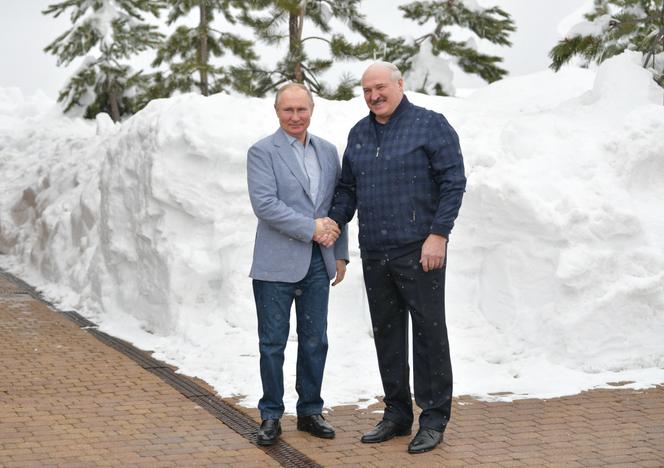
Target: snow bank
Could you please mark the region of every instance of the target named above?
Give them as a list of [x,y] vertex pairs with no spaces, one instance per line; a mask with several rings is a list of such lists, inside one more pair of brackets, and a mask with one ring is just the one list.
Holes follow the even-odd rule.
[[[454,234],[460,276],[450,275],[450,294],[459,309],[450,322],[463,330],[452,334],[452,349],[466,355],[481,354],[487,364],[481,375],[498,374],[489,380],[491,386],[512,376],[518,392],[554,395],[555,389],[580,390],[589,382],[596,384],[602,379],[635,380],[649,372],[627,372],[620,378],[606,373],[649,369],[661,379],[664,356],[664,244],[661,233],[661,197],[664,184],[644,174],[643,166],[664,175],[664,144],[660,136],[664,130],[664,110],[661,106],[661,94],[648,73],[639,67],[637,54],[625,54],[600,66],[593,88],[573,99],[561,99],[559,104],[507,116],[502,122],[472,114],[462,134],[471,167],[470,183],[459,225]],[[468,100],[490,107],[491,87]],[[484,381],[473,387],[480,394],[488,384]]]
[[[411,94],[412,101],[444,113],[460,133],[469,179],[466,197],[450,244],[447,305],[456,392],[490,398],[494,392],[514,392],[510,397],[550,397],[628,379],[638,387],[664,381],[664,219],[661,204],[664,194],[664,114],[660,91],[629,53],[606,62],[597,73],[569,68],[556,75],[548,72],[497,82],[463,100]],[[58,117],[43,97],[31,104],[14,90],[0,90],[0,168],[4,181],[0,202],[0,263],[40,287],[63,307],[79,309],[109,332],[129,340],[178,366],[182,372],[208,380],[223,395],[245,395],[244,403],[254,405],[260,396],[255,312],[248,275],[256,223],[246,194],[245,159],[247,147],[276,128],[271,100],[218,95],[206,98],[190,94],[151,103],[145,110],[118,126],[101,117],[94,123]],[[366,403],[381,393],[353,224],[351,228],[351,262],[346,280],[332,290],[330,314],[330,351],[323,392],[327,404]],[[361,98],[348,102],[317,101],[311,131],[332,141],[342,153],[348,128],[367,111]],[[294,410],[295,345],[288,345],[286,368],[287,407]]]

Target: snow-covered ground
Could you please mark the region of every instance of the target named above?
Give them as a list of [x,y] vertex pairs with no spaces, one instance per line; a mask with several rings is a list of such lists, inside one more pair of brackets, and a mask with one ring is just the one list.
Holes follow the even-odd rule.
[[[457,393],[489,398],[552,397],[621,381],[633,381],[633,388],[664,382],[664,112],[662,92],[639,65],[639,57],[628,52],[603,64],[597,71],[567,68],[556,74],[548,71],[500,81],[462,99],[408,94],[414,102],[444,113],[460,134],[468,176],[467,194],[450,243],[447,291],[448,322]],[[254,406],[260,396],[256,323],[249,272],[255,225],[246,190],[245,159],[248,146],[277,127],[270,99],[188,95],[154,102],[126,122],[114,126],[105,115],[93,122],[63,118],[46,95],[26,97],[16,89],[0,88],[0,264],[38,287],[65,309],[74,308],[101,325],[102,330],[127,340],[211,384],[223,395],[244,395],[244,404]],[[356,226],[352,223],[350,269],[344,282],[332,289],[329,323],[330,349],[323,390],[327,405],[371,402],[381,391],[361,275]],[[317,101],[311,131],[334,142],[342,153],[349,127],[367,112],[361,97],[348,102]],[[295,342],[288,344],[286,366],[287,410],[294,411]]]

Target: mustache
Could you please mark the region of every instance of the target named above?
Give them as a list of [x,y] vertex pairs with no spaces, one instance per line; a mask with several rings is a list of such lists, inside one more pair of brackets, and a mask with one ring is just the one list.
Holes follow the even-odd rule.
[[381,103],[385,101],[385,99],[381,98],[376,98],[378,99],[372,100],[370,102],[371,105],[375,105]]

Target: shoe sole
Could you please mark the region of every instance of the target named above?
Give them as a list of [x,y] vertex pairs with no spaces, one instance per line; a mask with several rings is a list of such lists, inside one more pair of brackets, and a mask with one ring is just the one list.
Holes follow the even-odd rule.
[[440,444],[438,444],[435,446],[427,449],[417,450],[408,450],[408,453],[412,454],[416,454],[425,453],[434,450]]
[[278,440],[282,433],[282,430],[280,426],[277,435],[273,440],[269,441],[261,440],[257,438],[256,443],[261,446],[270,446],[276,444]]
[[272,441],[264,441],[258,440],[256,441],[257,445],[264,446],[270,446],[276,444],[278,440],[278,438],[276,438]]
[[413,430],[406,430],[408,431],[397,432],[386,438],[377,440],[366,440],[362,437],[360,442],[368,444],[376,443],[380,443],[388,441],[395,437],[399,437],[411,435],[412,431]]
[[324,434],[314,433],[304,426],[302,426],[298,424],[297,426],[297,430],[299,431],[308,433],[313,436],[320,438],[327,439],[331,439],[335,438],[336,433],[328,434]]
[[433,450],[440,445],[443,441],[442,437],[441,439],[437,444],[430,448],[425,449],[413,450],[409,448],[408,451],[408,453],[413,454],[425,453]]

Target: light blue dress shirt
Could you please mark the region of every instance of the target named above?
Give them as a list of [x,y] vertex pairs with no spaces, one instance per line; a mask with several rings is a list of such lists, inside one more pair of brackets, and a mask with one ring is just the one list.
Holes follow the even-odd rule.
[[321,173],[320,165],[315,148],[308,133],[306,137],[304,146],[296,137],[294,137],[282,130],[289,142],[298,163],[300,167],[308,178],[310,186],[310,192],[315,205],[317,202]]

